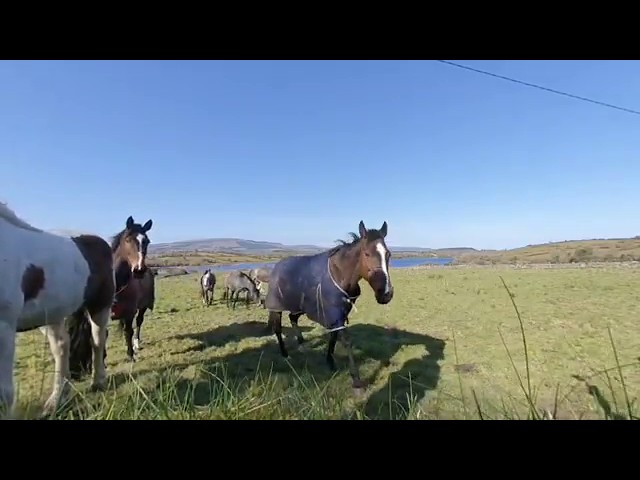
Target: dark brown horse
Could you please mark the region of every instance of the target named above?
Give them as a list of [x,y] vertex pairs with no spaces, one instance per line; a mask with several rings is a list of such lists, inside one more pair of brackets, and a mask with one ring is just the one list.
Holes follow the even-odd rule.
[[[128,359],[134,362],[133,329],[134,316],[138,313],[137,338],[139,342],[139,329],[144,319],[144,313],[147,308],[153,308],[154,302],[154,274],[146,265],[147,248],[150,242],[147,233],[152,225],[151,219],[143,225],[135,223],[131,215],[126,222],[125,229],[115,235],[111,243],[111,251],[115,276],[115,293],[111,307],[111,320],[118,319],[120,326],[124,332]],[[92,363],[91,357],[88,353],[90,346],[90,334],[83,314],[79,312],[68,320],[67,328],[71,338],[70,361],[70,367],[73,378],[80,378],[83,373],[91,371]]]
[[359,281],[364,278],[373,290],[377,303],[386,305],[393,299],[393,288],[389,273],[390,252],[386,245],[387,225],[386,220],[380,229],[367,230],[362,220],[359,224],[359,235],[352,234],[353,240],[349,243],[344,242],[328,251],[313,255],[292,256],[279,261],[271,272],[265,306],[269,311],[268,322],[276,336],[282,356],[289,357],[282,336],[282,311],[289,311],[289,318],[299,345],[305,341],[298,326],[298,318],[304,314],[327,329],[330,335],[326,358],[329,368],[335,372],[336,368],[333,356],[338,338],[347,351],[350,373],[354,389],[363,387],[353,355],[351,338],[346,328],[350,311],[361,293]]
[[140,334],[141,327],[144,321],[144,316],[147,310],[153,310],[155,303],[155,277],[157,273],[154,269],[147,268],[144,273],[142,278],[138,278],[135,276],[130,280],[137,283],[138,294],[136,322],[133,343],[134,352],[142,348]]
[[153,292],[154,280],[153,274],[146,275],[148,268],[146,264],[147,250],[150,243],[147,233],[151,228],[153,223],[151,219],[143,225],[134,222],[131,216],[127,219],[125,228],[114,237],[111,244],[111,248],[113,253],[116,282],[116,293],[111,315],[111,320],[118,320],[121,328],[124,332],[127,349],[127,357],[129,361],[135,362],[133,338],[134,331],[133,324],[135,315],[140,310],[137,329],[139,338],[140,327],[144,318],[144,312],[149,306],[153,307],[154,294],[147,295],[149,290],[145,291],[145,287],[151,286]]

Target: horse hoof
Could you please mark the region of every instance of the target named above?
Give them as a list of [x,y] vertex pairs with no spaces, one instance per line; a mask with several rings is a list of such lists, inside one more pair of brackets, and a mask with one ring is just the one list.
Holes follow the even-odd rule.
[[127,362],[131,363],[135,363],[136,361],[136,359],[132,356],[128,356],[126,359]]
[[103,383],[95,383],[90,386],[90,392],[102,392],[106,391],[106,385]]

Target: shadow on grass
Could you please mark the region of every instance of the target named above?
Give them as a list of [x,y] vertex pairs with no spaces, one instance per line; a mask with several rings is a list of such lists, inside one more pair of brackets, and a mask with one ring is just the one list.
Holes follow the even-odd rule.
[[[196,351],[202,351],[210,347],[219,347],[233,341],[238,341],[247,338],[257,338],[271,336],[274,334],[264,321],[247,320],[249,321],[242,321],[220,326],[210,331],[197,333],[191,333],[176,335],[170,338],[179,340],[188,339],[197,341],[201,344],[192,349]],[[301,327],[303,332],[311,330],[311,327]]]
[[[290,326],[282,325],[290,355],[287,360],[281,356],[275,337],[264,321],[248,320],[220,326],[208,332],[182,334],[172,338],[197,340],[198,344],[190,351],[202,351],[250,338],[269,338],[262,345],[229,354],[221,348],[219,355],[209,356],[207,363],[195,362],[175,364],[159,369],[143,369],[109,375],[110,390],[150,373],[160,378],[196,365],[202,368],[195,379],[180,375],[172,386],[172,394],[181,403],[186,397],[193,406],[210,406],[220,400],[215,397],[226,389],[233,390],[235,398],[251,398],[255,389],[274,388],[279,401],[289,402],[288,397],[296,397],[296,408],[320,402],[330,403],[331,418],[341,418],[344,414],[343,404],[356,405],[359,412],[367,418],[384,419],[407,418],[414,404],[437,386],[440,376],[440,362],[444,357],[445,342],[438,338],[399,329],[390,329],[370,324],[356,324],[348,327],[353,339],[354,356],[362,378],[370,387],[364,397],[354,398],[348,371],[346,354],[339,343],[334,356],[339,372],[332,372],[325,361],[329,335],[321,330],[304,325],[300,327],[306,340],[302,348],[298,346]],[[322,417],[325,412],[318,410],[306,416]]]
[[[357,324],[349,327],[353,339],[354,355],[363,380],[378,389],[370,389],[361,406],[367,418],[390,419],[407,416],[414,402],[422,400],[426,393],[436,388],[440,375],[440,362],[444,357],[445,342],[438,338],[398,329],[389,329],[369,324]],[[325,390],[335,377],[339,377],[334,388],[347,395],[351,393],[346,354],[338,346],[335,357],[339,371],[335,374],[329,370],[326,361],[327,335],[305,336],[306,341],[302,348],[298,347],[293,335],[287,335],[286,341],[290,355],[288,359],[282,358],[273,334],[266,326],[265,322],[249,321],[222,326],[206,333],[187,334],[176,337],[194,339],[202,343],[196,348],[200,351],[249,337],[270,337],[272,341],[260,347],[247,349],[237,353],[215,357],[202,367],[212,375],[217,375],[220,365],[224,365],[225,379],[237,386],[243,383],[247,389],[251,380],[258,377],[269,378],[278,377],[287,384],[292,385],[297,379],[307,384],[312,383]],[[211,402],[211,382],[205,379],[197,381],[182,379],[175,388],[182,393],[189,391],[195,405],[203,406]],[[404,360],[402,350],[410,346],[423,347],[416,356]],[[169,368],[187,368],[191,364],[175,365]],[[312,327],[301,327],[303,334],[311,331]],[[285,334],[290,333],[285,326]],[[396,370],[390,373],[386,370]]]

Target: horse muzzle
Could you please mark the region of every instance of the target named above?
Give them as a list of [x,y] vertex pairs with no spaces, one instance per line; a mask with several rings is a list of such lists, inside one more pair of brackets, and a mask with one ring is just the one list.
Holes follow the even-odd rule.
[[143,278],[147,270],[147,266],[143,264],[144,265],[137,265],[132,268],[132,274],[134,278],[139,279]]
[[374,293],[377,303],[382,304],[388,304],[392,299],[394,290],[388,277],[381,269],[376,269],[369,275],[368,282]]
[[375,291],[375,298],[378,304],[386,304],[390,303],[393,297],[394,293],[394,290],[392,285],[386,293],[384,289],[384,288]]

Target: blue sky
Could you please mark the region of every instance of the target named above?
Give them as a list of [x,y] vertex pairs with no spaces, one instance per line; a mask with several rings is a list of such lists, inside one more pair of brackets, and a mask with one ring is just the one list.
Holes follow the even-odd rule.
[[[30,223],[45,229],[72,229],[111,235],[123,227],[128,214],[141,222],[153,218],[153,243],[209,237],[236,237],[260,240],[327,245],[356,229],[361,218],[371,228],[389,222],[389,245],[436,247],[510,248],[531,243],[584,238],[640,235],[637,206],[640,202],[640,117],[474,73],[432,61],[69,61],[18,62],[4,61],[0,65],[0,198]],[[476,61],[454,60],[459,63],[640,111],[640,61]]]

